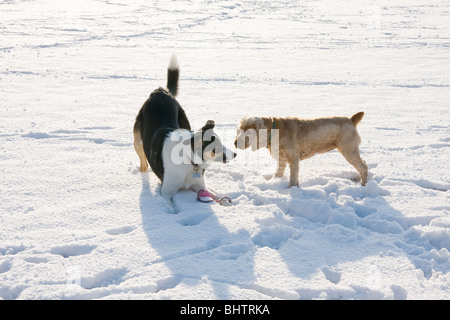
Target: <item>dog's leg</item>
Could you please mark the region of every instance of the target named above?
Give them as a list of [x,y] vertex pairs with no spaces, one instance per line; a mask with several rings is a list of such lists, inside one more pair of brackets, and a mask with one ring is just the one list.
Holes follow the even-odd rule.
[[275,177],[283,177],[284,175],[285,170],[287,165],[287,163],[286,161],[278,160],[276,174],[275,172]]
[[207,190],[206,185],[205,178],[203,174],[201,178],[196,178],[194,183],[192,183],[190,188],[193,192],[197,193],[201,190]]
[[172,198],[175,194],[180,188],[180,186],[176,183],[175,182],[178,177],[171,177],[165,174],[164,179],[164,180],[161,187],[161,196],[166,200],[169,205],[173,207],[172,200]]
[[140,159],[140,171],[142,172],[146,172],[148,168],[148,165],[146,156],[144,150],[143,143],[141,135],[141,130],[137,119],[136,122],[133,132],[134,138],[134,148]]
[[338,149],[339,151],[350,164],[360,173],[361,179],[361,185],[364,186],[366,185],[368,177],[368,167],[366,163],[361,159],[358,147],[349,150],[343,149]]
[[290,171],[290,181],[289,188],[293,187],[294,186],[298,187],[299,185],[299,181],[298,177],[299,173],[299,160],[298,158],[294,158],[292,162],[291,160],[289,163]]

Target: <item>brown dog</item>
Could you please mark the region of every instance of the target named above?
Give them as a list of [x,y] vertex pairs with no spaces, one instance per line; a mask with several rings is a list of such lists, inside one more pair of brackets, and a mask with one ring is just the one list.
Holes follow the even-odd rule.
[[240,149],[247,149],[251,144],[253,152],[262,147],[267,147],[272,157],[278,161],[275,177],[283,177],[285,169],[289,163],[290,171],[290,182],[289,187],[298,186],[299,161],[309,158],[318,153],[325,153],[334,149],[338,150],[350,164],[354,166],[361,176],[361,185],[367,185],[368,168],[365,162],[361,159],[359,151],[360,137],[356,129],[357,124],[362,120],[365,112],[359,112],[350,118],[344,117],[338,117],[322,118],[307,120],[294,117],[285,118],[275,117],[245,117],[241,120],[234,146]]

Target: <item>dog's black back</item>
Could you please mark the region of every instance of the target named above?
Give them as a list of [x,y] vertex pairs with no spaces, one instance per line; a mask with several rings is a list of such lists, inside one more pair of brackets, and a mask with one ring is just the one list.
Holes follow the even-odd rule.
[[152,92],[150,96],[140,110],[136,118],[135,126],[135,130],[140,129],[145,155],[153,171],[162,181],[164,176],[164,168],[162,158],[162,150],[165,139],[169,133],[179,128],[191,130],[190,124],[183,109],[175,98],[178,88],[179,71],[178,67],[173,68],[169,67],[168,72],[167,85],[167,89],[159,88]]

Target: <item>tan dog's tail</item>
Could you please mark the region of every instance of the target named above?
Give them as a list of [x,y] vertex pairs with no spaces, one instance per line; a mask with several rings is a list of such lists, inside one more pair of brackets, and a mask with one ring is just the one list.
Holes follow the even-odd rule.
[[358,126],[358,124],[362,119],[364,115],[364,112],[360,112],[358,113],[357,113],[351,117],[351,120],[356,128],[357,124]]

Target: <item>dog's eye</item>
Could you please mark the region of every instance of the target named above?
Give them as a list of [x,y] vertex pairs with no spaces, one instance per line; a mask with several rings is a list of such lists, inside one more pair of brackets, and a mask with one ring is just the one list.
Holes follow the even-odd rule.
[[212,157],[215,157],[215,151],[214,148],[211,152]]

